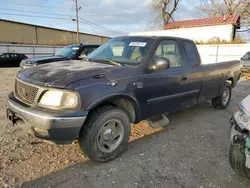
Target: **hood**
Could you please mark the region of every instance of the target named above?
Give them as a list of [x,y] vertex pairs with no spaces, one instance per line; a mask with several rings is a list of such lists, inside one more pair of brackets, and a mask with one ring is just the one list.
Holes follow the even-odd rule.
[[67,60],[69,59],[68,57],[56,56],[49,56],[45,57],[39,57],[26,59],[21,62],[26,63],[32,63],[30,64],[41,63],[50,62],[63,60]]
[[64,88],[70,84],[74,82],[85,78],[91,76],[107,74],[110,71],[119,67],[111,65],[105,64],[86,61],[73,60],[71,61],[65,61],[57,62],[39,66],[33,67],[24,71],[19,73],[17,77],[26,82],[42,86],[48,86],[60,88]]

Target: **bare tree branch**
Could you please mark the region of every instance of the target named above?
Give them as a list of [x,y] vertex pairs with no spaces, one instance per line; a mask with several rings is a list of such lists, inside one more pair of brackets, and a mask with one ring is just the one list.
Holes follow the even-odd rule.
[[241,25],[246,26],[250,26],[250,1],[248,0],[201,0],[199,5],[196,6],[196,9],[201,11],[209,15],[210,16],[221,16],[229,14],[231,15],[235,14],[239,14],[241,17]]
[[169,23],[172,19],[173,21],[173,16],[178,7],[178,5],[180,1],[181,0],[152,0],[151,3],[152,6],[154,10],[159,11],[161,11],[161,13],[164,24]]

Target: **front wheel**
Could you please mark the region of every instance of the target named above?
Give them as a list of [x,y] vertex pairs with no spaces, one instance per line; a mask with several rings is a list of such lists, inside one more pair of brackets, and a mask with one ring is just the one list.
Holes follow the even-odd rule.
[[127,146],[129,139],[131,130],[129,117],[125,112],[115,107],[111,106],[105,106],[99,108],[92,112],[87,119],[85,124],[84,124],[79,136],[79,144],[84,154],[88,156],[92,160],[98,162],[106,162],[111,160],[115,158],[121,154]]
[[229,103],[231,99],[231,90],[232,88],[230,83],[226,83],[222,91],[222,92],[219,97],[217,97],[213,99],[212,100],[212,104],[214,108],[219,109],[226,109],[229,104]]
[[241,176],[245,176],[249,178],[250,178],[250,169],[248,169],[245,165],[246,160],[246,156],[245,156],[243,147],[239,145],[232,144],[230,145],[229,154],[229,161],[231,166],[235,172],[236,173]]

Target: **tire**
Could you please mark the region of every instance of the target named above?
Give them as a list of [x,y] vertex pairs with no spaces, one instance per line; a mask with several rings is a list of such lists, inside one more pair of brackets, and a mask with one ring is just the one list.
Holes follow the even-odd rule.
[[[221,93],[220,96],[213,99],[212,100],[212,104],[214,108],[219,109],[226,109],[228,106],[230,102],[231,98],[231,92],[232,88],[230,83],[225,83],[225,84]],[[227,92],[227,99],[224,95],[224,92]]]
[[82,151],[87,156],[92,160],[96,162],[107,162],[114,159],[120,155],[124,151],[128,145],[129,137],[130,137],[131,129],[130,120],[127,114],[123,111],[115,107],[111,106],[103,106],[90,113],[80,133],[79,138],[79,144]]
[[245,165],[246,159],[245,154],[243,154],[241,150],[242,150],[241,146],[232,144],[230,145],[229,154],[229,161],[232,168],[235,172],[237,174],[241,176],[247,177],[250,178],[250,169],[246,168]]

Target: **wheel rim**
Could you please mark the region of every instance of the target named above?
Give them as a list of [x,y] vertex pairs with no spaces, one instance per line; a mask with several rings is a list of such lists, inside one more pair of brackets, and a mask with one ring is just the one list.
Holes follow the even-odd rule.
[[118,148],[122,141],[124,136],[124,128],[122,124],[119,120],[115,119],[111,119],[102,126],[98,134],[97,140],[97,144],[100,150],[103,152],[109,153],[114,151],[114,150]]
[[230,92],[228,88],[226,87],[223,92],[222,97],[222,102],[225,106],[228,102],[230,97]]

